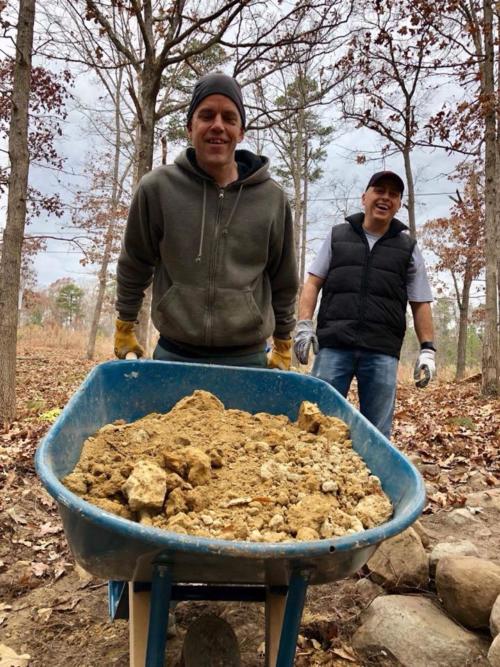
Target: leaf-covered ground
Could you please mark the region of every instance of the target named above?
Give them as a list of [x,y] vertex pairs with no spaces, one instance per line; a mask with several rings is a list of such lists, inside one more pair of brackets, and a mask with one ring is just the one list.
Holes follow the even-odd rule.
[[[75,565],[66,543],[55,506],[35,476],[33,459],[37,444],[68,399],[94,364],[68,352],[60,353],[41,348],[34,351],[20,351],[18,362],[18,418],[0,432],[0,651],[11,650],[19,659],[11,663],[36,667],[126,667],[128,663],[128,630],[126,621],[108,622],[106,582],[96,580]],[[393,441],[418,463],[426,479],[428,502],[422,522],[437,536],[444,534],[449,509],[463,505],[466,493],[500,485],[499,439],[500,435],[500,402],[480,396],[478,381],[458,383],[435,383],[426,390],[418,390],[407,384],[399,387]],[[361,665],[350,647],[349,638],[366,603],[356,591],[354,579],[314,588],[309,596],[296,659],[296,665]],[[169,664],[176,664],[183,633],[190,621],[208,607],[228,619],[237,630],[245,667],[263,665],[261,646],[264,636],[264,617],[261,605],[185,603],[178,607],[179,637],[170,644]],[[488,526],[489,536],[481,546],[486,556],[500,547],[499,526]]]

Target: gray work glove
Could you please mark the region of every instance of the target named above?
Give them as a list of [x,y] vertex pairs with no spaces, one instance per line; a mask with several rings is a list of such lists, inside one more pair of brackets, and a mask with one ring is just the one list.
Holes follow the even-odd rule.
[[297,322],[294,340],[294,351],[298,361],[302,364],[307,364],[309,359],[309,353],[312,344],[314,354],[317,354],[319,350],[319,345],[312,320],[301,320]]
[[414,378],[416,387],[421,388],[426,387],[436,374],[435,355],[435,351],[431,349],[424,349],[421,350],[414,369]]

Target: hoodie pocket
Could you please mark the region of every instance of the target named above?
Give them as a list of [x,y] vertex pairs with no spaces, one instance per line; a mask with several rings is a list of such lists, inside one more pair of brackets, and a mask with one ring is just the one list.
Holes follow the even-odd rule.
[[208,345],[222,346],[241,345],[253,345],[263,340],[267,334],[263,332],[264,322],[264,317],[255,300],[253,293],[248,288],[238,290],[226,288],[217,288],[213,305],[211,310],[207,332]]
[[248,288],[242,289],[217,288],[210,298],[208,289],[204,288],[174,284],[156,304],[154,322],[161,334],[181,343],[202,346],[215,346],[219,347],[255,345],[263,341],[273,330],[273,315],[269,304],[270,313],[264,313],[259,309],[252,291]]
[[168,338],[181,342],[194,345],[204,345],[204,323],[207,311],[207,304],[208,294],[206,288],[202,288],[173,284],[157,303],[154,309],[155,317],[155,323],[161,334]]

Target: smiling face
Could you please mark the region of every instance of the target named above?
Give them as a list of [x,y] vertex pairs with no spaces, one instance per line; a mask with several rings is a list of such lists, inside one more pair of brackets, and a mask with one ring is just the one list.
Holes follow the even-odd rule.
[[196,109],[188,128],[188,134],[196,153],[196,159],[200,167],[217,180],[220,185],[226,185],[219,180],[226,180],[231,173],[234,181],[237,176],[237,169],[234,155],[237,144],[242,141],[244,134],[240,116],[236,106],[227,96],[215,94],[203,99]]
[[362,202],[365,212],[365,219],[364,224],[365,228],[384,233],[388,227],[392,219],[400,208],[402,196],[400,190],[396,181],[389,179],[382,179],[373,186],[369,187],[363,194],[362,198]]

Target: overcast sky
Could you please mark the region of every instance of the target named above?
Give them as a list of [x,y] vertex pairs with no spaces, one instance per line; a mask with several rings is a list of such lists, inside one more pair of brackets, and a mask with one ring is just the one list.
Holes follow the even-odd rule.
[[[340,211],[345,204],[344,199],[347,192],[350,212],[360,211],[360,197],[371,174],[381,169],[390,169],[404,175],[402,158],[398,155],[383,160],[379,158],[382,143],[376,134],[363,128],[344,133],[334,139],[328,149],[328,157],[324,165],[324,179],[310,188],[310,219],[313,223],[310,260],[332,225],[341,221]],[[75,92],[77,96],[71,104],[70,112],[63,126],[63,136],[58,145],[60,152],[65,158],[64,173],[57,173],[49,169],[32,168],[30,174],[31,181],[46,192],[57,192],[69,203],[74,193],[84,182],[81,177],[86,161],[91,153],[94,139],[89,140],[85,119],[79,110],[80,105],[93,106],[96,102],[96,85],[89,77],[79,77]],[[415,183],[417,227],[428,219],[448,215],[451,203],[448,195],[458,186],[447,179],[458,160],[439,150],[431,151],[415,150],[412,157]],[[91,284],[95,279],[96,267],[84,267],[80,264],[81,254],[75,247],[63,241],[48,240],[47,251],[39,254],[34,263],[39,287],[44,287],[61,278],[68,277],[82,285]],[[62,219],[52,220],[37,219],[26,230],[31,233],[52,233],[68,238],[72,233],[67,229],[60,229],[70,223],[66,214]],[[372,158],[367,163],[359,165],[355,162],[356,154],[364,153]],[[404,222],[408,222],[405,208],[397,216]],[[5,202],[3,202],[0,225],[3,229],[5,214]],[[245,140],[240,147],[249,148]],[[271,156],[271,173],[273,165]]]

